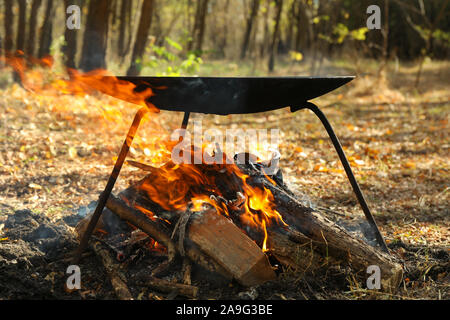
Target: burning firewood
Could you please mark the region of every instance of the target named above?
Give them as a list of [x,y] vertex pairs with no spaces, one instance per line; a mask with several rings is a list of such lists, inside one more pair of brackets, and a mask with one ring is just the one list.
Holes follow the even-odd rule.
[[[169,261],[174,260],[176,253],[176,246],[170,238],[170,233],[167,229],[163,229],[162,224],[157,223],[152,220],[145,214],[140,211],[130,207],[123,201],[111,195],[107,203],[107,207],[121,218],[124,220],[129,222],[148,234],[153,238],[164,245],[168,251]],[[196,246],[188,245],[185,249],[185,253],[187,257],[199,264],[207,270],[218,273],[227,278],[231,278],[228,272],[223,267],[199,250]]]
[[[212,203],[220,209],[225,206],[228,213],[234,224],[246,232],[248,236],[261,245],[261,231],[250,228],[242,220],[244,206],[249,205],[248,194],[243,196],[244,192],[263,190],[272,197],[271,203],[276,207],[272,210],[277,212],[285,223],[272,223],[265,228],[268,254],[274,257],[283,264],[302,271],[313,271],[327,263],[343,263],[351,266],[361,280],[366,278],[366,270],[369,265],[378,265],[382,273],[382,286],[384,290],[390,291],[398,287],[402,276],[402,267],[395,259],[351,235],[343,228],[326,218],[318,212],[302,204],[285,185],[258,171],[257,166],[243,164],[238,166],[240,171],[238,174],[247,176],[245,180],[235,178],[227,172],[211,172],[209,168],[204,168],[197,164],[197,169],[206,174],[215,174],[216,181],[223,177],[222,181],[217,183],[218,194],[203,199],[208,203]],[[151,181],[153,177],[162,174],[156,167],[153,172],[134,186],[126,190],[123,194],[133,194],[136,200],[141,205],[143,201],[147,205],[153,201],[142,190],[142,185]],[[220,238],[223,240],[231,236],[226,233]],[[152,210],[157,212],[153,202]],[[222,195],[228,195],[229,200]],[[230,197],[234,192],[235,196]]]
[[275,273],[269,262],[269,256],[286,266],[304,272],[314,272],[324,266],[339,264],[351,267],[356,278],[362,281],[367,278],[366,270],[369,265],[378,265],[381,270],[381,284],[383,290],[392,291],[398,287],[402,277],[402,267],[395,259],[357,238],[312,208],[304,206],[286,186],[279,171],[272,176],[267,175],[263,163],[245,163],[228,165],[186,164],[175,165],[170,162],[159,168],[153,168],[144,179],[120,193],[121,200],[111,195],[107,202],[107,208],[166,247],[168,252],[168,262],[153,271],[159,273],[161,268],[168,270],[178,256],[184,257],[184,268],[183,282],[190,283],[189,261],[228,279],[234,279],[244,286],[254,286],[276,278]]
[[[252,286],[275,278],[275,274],[266,257],[259,247],[228,219],[218,214],[211,208],[194,214],[186,235],[188,245],[183,253],[193,261],[212,271],[218,272],[229,278],[233,277],[243,285]],[[157,225],[140,211],[130,208],[122,201],[112,196],[108,201],[107,207],[124,219],[137,226],[162,243],[174,246],[172,241],[164,238],[166,233],[158,231],[150,226]]]

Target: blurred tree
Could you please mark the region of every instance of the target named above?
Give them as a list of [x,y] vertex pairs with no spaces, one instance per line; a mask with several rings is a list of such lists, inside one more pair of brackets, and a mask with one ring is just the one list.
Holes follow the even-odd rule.
[[6,53],[10,53],[13,49],[14,44],[13,43],[13,29],[14,17],[12,8],[13,4],[13,0],[5,0],[4,3],[4,49]]
[[[76,60],[77,46],[77,36],[78,30],[74,29],[72,30],[66,27],[64,33],[65,44],[62,47],[62,52],[64,55],[64,63],[67,68],[76,68],[76,63],[75,58]],[[80,6],[81,9],[85,1],[81,0],[64,0],[64,6],[66,10],[72,4]]]
[[283,0],[275,0],[276,4],[276,14],[274,20],[275,25],[273,30],[270,48],[270,54],[268,64],[268,69],[271,73],[274,69],[276,51],[277,47],[277,43],[279,38],[280,28],[281,15],[283,6]]
[[246,27],[244,34],[241,50],[240,59],[244,59],[247,53],[248,47],[249,47],[250,37],[255,20],[258,14],[260,2],[260,0],[252,0],[250,13],[248,17],[247,16]]
[[[132,8],[130,0],[122,0],[120,8],[120,17],[118,41],[118,54],[122,61],[124,57],[128,54],[130,48],[131,40],[131,14]],[[128,37],[127,35],[128,32]]]
[[28,35],[26,51],[25,51],[28,55],[33,56],[34,56],[35,46],[35,40],[36,36],[38,11],[41,4],[41,0],[33,0],[32,2],[30,16],[28,26]]
[[127,75],[131,76],[138,75],[140,71],[140,61],[143,55],[147,44],[149,32],[152,20],[154,5],[154,0],[144,0],[142,6],[141,11],[141,15],[140,19],[136,38],[133,50],[132,55],[131,63],[127,71]]
[[196,11],[192,33],[191,39],[188,43],[188,49],[189,51],[193,50],[196,51],[197,55],[200,55],[203,47],[203,43],[206,17],[208,8],[208,0],[198,0],[197,2]]
[[265,0],[265,5],[263,9],[263,32],[262,41],[260,47],[260,56],[263,57],[265,56],[268,50],[269,37],[269,27],[270,5],[271,0]]
[[100,68],[105,69],[106,67],[106,63],[105,59],[107,46],[107,39],[109,23],[108,14],[110,12],[109,7],[111,3],[109,0],[98,0],[92,1],[89,2],[88,12],[83,40],[81,60],[80,63],[80,68],[86,71],[88,71]]
[[16,49],[17,50],[19,50],[24,51],[25,43],[26,21],[26,0],[18,0],[19,10],[19,17],[17,27]]
[[41,58],[46,56],[50,54],[50,49],[52,42],[52,37],[53,25],[52,21],[54,8],[53,7],[53,0],[48,0],[42,25],[40,31],[40,39],[39,44],[38,57]]

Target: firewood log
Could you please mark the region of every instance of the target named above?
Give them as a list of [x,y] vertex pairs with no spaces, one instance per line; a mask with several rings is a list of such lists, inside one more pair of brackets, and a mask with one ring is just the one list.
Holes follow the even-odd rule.
[[[322,256],[329,256],[337,260],[344,261],[352,267],[360,278],[367,278],[366,270],[368,266],[373,265],[379,266],[381,271],[381,283],[382,289],[389,292],[397,289],[402,279],[403,271],[402,267],[397,259],[369,245],[363,241],[351,235],[343,228],[325,217],[318,212],[309,208],[304,207],[297,199],[280,188],[267,181],[264,184],[273,194],[278,210],[286,223],[296,230],[297,237],[295,239],[297,243],[311,245],[314,250]],[[273,231],[268,237],[274,242],[281,241],[280,236],[274,236]]]

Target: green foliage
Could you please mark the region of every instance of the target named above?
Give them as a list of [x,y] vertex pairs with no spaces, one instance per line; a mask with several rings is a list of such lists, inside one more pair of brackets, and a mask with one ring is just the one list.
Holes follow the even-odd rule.
[[[450,32],[447,32],[440,29],[435,29],[431,35],[431,38],[438,40],[447,47],[450,46]],[[418,25],[415,25],[415,28],[423,39],[425,40],[430,36],[431,30],[426,28],[424,28]]]
[[325,22],[330,20],[330,17],[327,15],[321,15],[323,16],[318,16],[313,18],[313,23],[316,24],[320,23],[321,21],[325,21]]
[[365,26],[357,29],[351,30],[345,25],[339,22],[333,29],[331,37],[326,35],[320,34],[318,36],[328,42],[338,44],[342,44],[345,40],[349,40],[362,41],[366,40],[366,34],[368,30]]
[[143,67],[147,67],[153,70],[158,70],[156,74],[158,76],[180,76],[186,74],[192,75],[196,73],[203,62],[203,60],[192,52],[185,54],[183,51],[183,46],[179,43],[167,37],[165,39],[165,46],[158,46],[153,44],[147,48],[147,55],[148,59],[142,62]]

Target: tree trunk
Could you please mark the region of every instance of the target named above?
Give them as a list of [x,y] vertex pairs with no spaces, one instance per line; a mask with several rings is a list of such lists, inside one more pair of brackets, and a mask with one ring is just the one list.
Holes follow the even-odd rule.
[[268,65],[268,69],[270,73],[274,70],[275,58],[277,48],[277,44],[279,35],[280,23],[283,4],[283,0],[277,0],[276,3],[276,9],[275,26],[273,32],[270,50],[270,55]]
[[201,7],[198,33],[198,37],[197,37],[195,49],[197,52],[201,52],[203,47],[204,34],[206,22],[207,9],[209,0],[202,0],[203,6]]
[[40,0],[33,0],[31,8],[30,16],[29,21],[28,37],[27,44],[26,53],[31,56],[34,56],[35,46],[36,31],[37,29],[36,27],[37,23],[38,11],[42,1]]
[[139,24],[136,38],[132,54],[131,64],[126,74],[130,76],[135,76],[139,74],[141,66],[140,67],[141,63],[137,61],[140,60],[144,54],[151,25],[153,13],[154,5],[154,0],[144,0],[142,5],[140,21]]
[[109,12],[110,1],[106,0],[89,1],[89,6],[88,13],[83,41],[81,61],[80,66],[83,70],[88,71],[101,68],[106,69],[106,61],[105,61],[107,45],[107,38],[109,22],[108,16]]
[[17,50],[19,50],[24,51],[25,43],[26,21],[26,0],[18,0],[19,10],[19,17],[17,27],[16,49]]
[[270,8],[270,4],[269,0],[266,0],[266,4],[264,14],[263,33],[263,39],[262,43],[260,47],[260,56],[263,57],[266,55],[269,41],[269,18]]
[[40,32],[40,42],[39,46],[38,57],[41,58],[46,56],[50,54],[50,49],[52,41],[52,33],[53,25],[52,27],[53,4],[53,0],[48,0],[44,18],[42,26]]
[[[65,66],[68,68],[76,68],[76,64],[77,38],[77,29],[72,30],[66,27],[64,34],[65,43],[63,47],[62,46],[62,51],[65,57]],[[65,9],[72,4],[80,5],[80,1],[68,0],[64,0]]]
[[250,14],[247,18],[246,29],[245,31],[241,49],[241,53],[240,58],[243,59],[245,58],[249,46],[250,38],[255,19],[257,16],[259,8],[260,2],[260,0],[253,0],[252,2],[252,6]]
[[4,38],[4,49],[6,54],[10,54],[13,49],[13,30],[14,16],[12,10],[13,1],[11,0],[5,0],[4,3],[4,31],[5,29]]
[[188,50],[195,50],[199,54],[201,53],[203,45],[204,32],[205,28],[206,17],[208,5],[208,0],[198,0],[197,3],[195,19],[192,34],[192,40],[188,44]]
[[288,11],[287,16],[288,23],[286,41],[285,45],[286,49],[290,51],[293,48],[294,28],[296,20],[296,16],[295,11],[296,4],[297,3],[293,2],[290,7]]
[[303,1],[299,1],[296,10],[296,27],[295,46],[295,50],[299,52],[303,51],[307,48],[309,48],[312,41],[312,32],[313,34],[312,27],[310,21],[309,14],[309,10],[306,4],[303,3]]
[[223,21],[223,32],[221,36],[221,38],[219,42],[219,50],[223,59],[224,58],[226,57],[226,50],[228,37],[229,11],[230,0],[226,0],[224,8]]
[[[131,17],[131,1],[127,0],[121,0],[120,15],[119,32],[118,47],[118,54],[122,61],[126,55],[131,41],[131,31],[128,27],[128,22]],[[127,37],[127,29],[130,35]],[[129,39],[126,41],[124,40]]]

